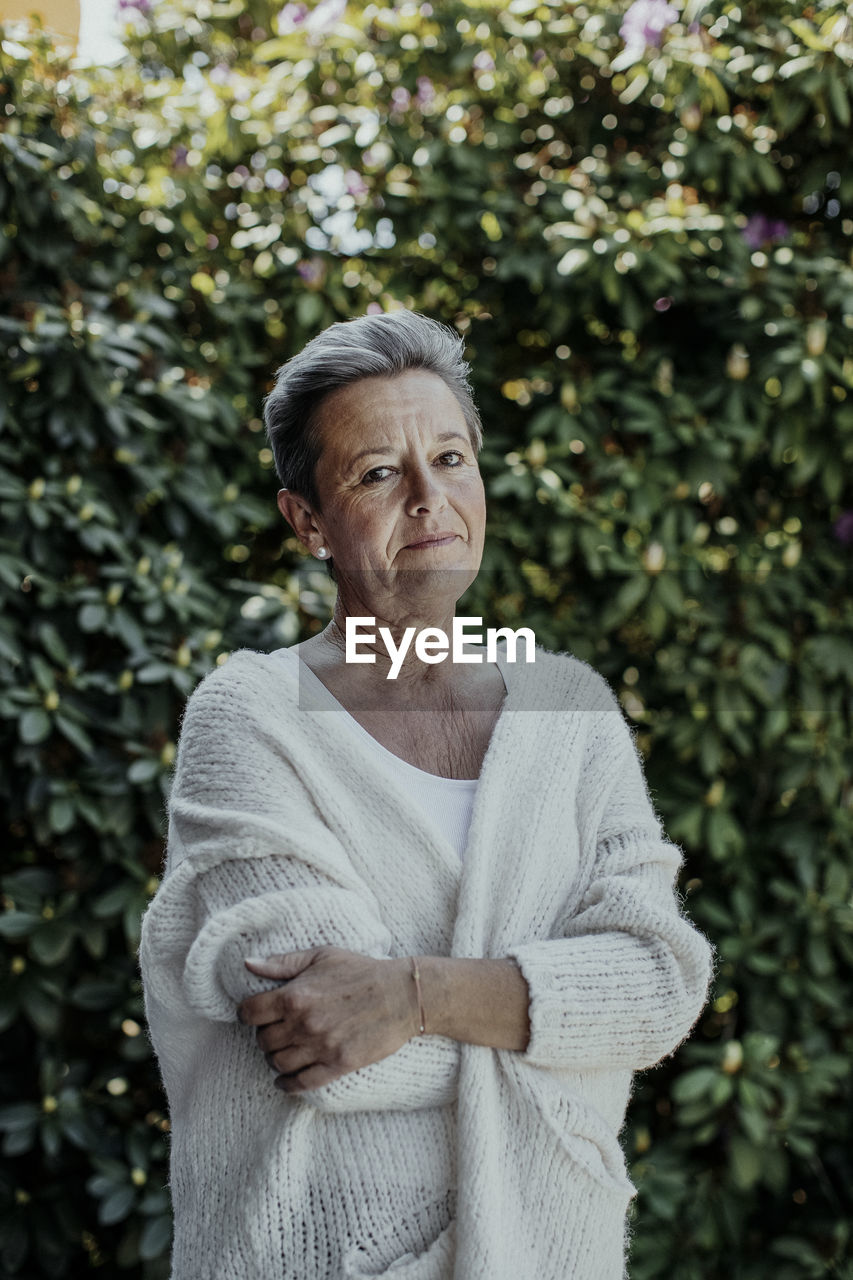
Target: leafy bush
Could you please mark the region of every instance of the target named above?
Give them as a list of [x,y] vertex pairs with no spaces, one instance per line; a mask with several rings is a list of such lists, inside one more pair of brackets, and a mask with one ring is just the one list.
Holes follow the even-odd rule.
[[484,570],[463,605],[493,624],[533,625],[541,642],[591,660],[613,683],[637,729],[658,811],[688,856],[682,887],[692,916],[716,941],[723,959],[713,1000],[690,1043],[638,1084],[624,1141],[640,1191],[632,1251],[632,1280],[848,1276],[851,1239],[851,959],[853,413],[850,125],[853,31],[844,3],[658,6],[662,31],[635,43],[624,5],[363,5],[277,6],[139,3],[121,67],[83,74],[37,33],[7,29],[0,95],[0,283],[4,296],[0,456],[0,715],[9,834],[0,932],[5,940],[0,1267],[6,1275],[77,1275],[90,1265],[156,1279],[168,1274],[167,1116],[143,1026],[135,952],[140,914],[160,872],[164,803],[183,699],[205,671],[239,645],[275,648],[318,628],[330,593],[273,511],[274,475],[257,414],[274,367],[332,320],[404,303],[454,324],[467,340],[484,421],[490,533]]

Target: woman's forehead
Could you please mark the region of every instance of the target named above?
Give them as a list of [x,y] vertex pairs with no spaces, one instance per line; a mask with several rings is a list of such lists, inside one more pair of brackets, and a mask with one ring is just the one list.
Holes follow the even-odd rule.
[[452,392],[438,375],[424,370],[413,370],[394,377],[372,377],[363,379],[331,392],[319,406],[315,421],[325,447],[339,447],[348,452],[366,447],[365,436],[370,436],[379,442],[398,435],[406,427],[427,430],[429,434],[458,430],[464,439],[468,438],[467,425],[462,410]]

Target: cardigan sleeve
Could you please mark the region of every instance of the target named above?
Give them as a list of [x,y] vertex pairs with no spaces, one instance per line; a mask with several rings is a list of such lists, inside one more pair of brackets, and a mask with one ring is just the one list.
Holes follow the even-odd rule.
[[[386,927],[355,892],[336,886],[308,865],[293,862],[282,856],[260,860],[244,859],[224,862],[198,876],[197,888],[203,921],[189,948],[183,970],[183,988],[192,1010],[213,1021],[236,1021],[236,1008],[248,995],[277,985],[249,973],[244,964],[246,956],[284,953],[324,945],[342,947],[379,958],[390,955],[392,939]],[[298,1096],[323,1111],[382,1110],[408,1110],[444,1105],[455,1099],[459,1059],[458,1046],[450,1038],[416,1036],[390,1056]]]
[[[195,695],[190,701],[184,721],[169,809],[168,872],[143,920],[140,959],[145,985],[186,1012],[216,1022],[236,1022],[236,1008],[246,997],[276,985],[248,972],[244,958],[334,945],[378,957],[391,957],[393,940],[374,899],[273,742],[242,715],[238,724],[213,698]],[[298,1096],[321,1111],[408,1110],[444,1105],[455,1100],[459,1062],[459,1045],[444,1036],[416,1036],[392,1055]]]
[[683,859],[680,849],[666,838],[651,803],[638,751],[619,706],[608,719],[616,731],[615,751],[607,752],[612,781],[597,832],[589,878],[578,905],[561,924],[558,937],[522,943],[506,951],[518,964],[529,986],[530,1039],[520,1059],[540,1067],[580,1070],[602,1068],[645,1069],[668,1057],[690,1033],[706,1001],[715,960],[712,944],[683,914],[674,883]]

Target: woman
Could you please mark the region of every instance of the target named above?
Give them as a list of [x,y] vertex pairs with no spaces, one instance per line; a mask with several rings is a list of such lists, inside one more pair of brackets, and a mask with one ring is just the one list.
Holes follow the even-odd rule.
[[332,567],[338,593],[333,619],[320,636],[270,655],[240,650],[201,683],[186,708],[171,800],[166,875],[144,919],[141,956],[149,1024],[170,1104],[175,1232],[172,1280],[335,1280],[387,1276],[402,1280],[617,1280],[624,1275],[631,1186],[619,1140],[634,1072],[658,1063],[687,1036],[704,1004],[712,968],[712,946],[681,913],[673,884],[682,859],[654,813],[631,732],[606,681],[583,661],[536,648],[535,663],[423,661],[410,646],[393,680],[388,646],[376,639],[359,647],[361,662],[346,662],[347,619],[372,619],[399,648],[406,628],[451,630],[456,602],[478,573],[483,546],[486,502],[476,460],[481,433],[458,337],[445,327],[409,311],[333,324],[281,369],[264,411],[281,481],[279,508],[309,552]]

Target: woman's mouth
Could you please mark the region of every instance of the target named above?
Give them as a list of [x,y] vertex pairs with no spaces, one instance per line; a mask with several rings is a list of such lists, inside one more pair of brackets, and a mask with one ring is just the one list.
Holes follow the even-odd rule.
[[407,549],[426,549],[448,545],[458,538],[458,534],[447,534],[445,535],[439,535],[413,543],[407,545]]

